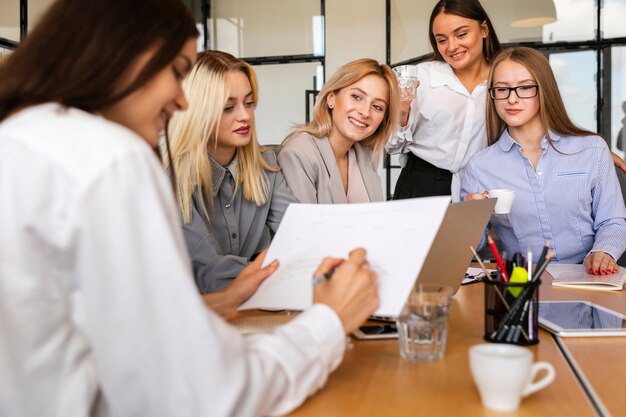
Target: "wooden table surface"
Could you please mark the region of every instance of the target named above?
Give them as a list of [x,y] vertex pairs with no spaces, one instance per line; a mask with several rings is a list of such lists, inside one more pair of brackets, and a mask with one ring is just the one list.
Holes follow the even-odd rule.
[[[600,402],[600,407],[604,409],[608,415],[617,416],[626,416],[626,393],[623,388],[626,380],[626,337],[564,338],[560,339],[570,357],[582,375],[584,381],[588,382],[589,389],[596,395]],[[540,296],[541,300],[583,300],[590,301],[626,315],[626,298],[624,291],[598,291],[552,287],[551,278],[548,274],[543,279]]]
[[548,387],[524,399],[519,411],[511,413],[498,413],[485,409],[481,404],[478,392],[471,377],[468,360],[468,348],[474,344],[483,343],[483,283],[461,287],[453,299],[445,359],[434,363],[414,363],[400,359],[397,340],[378,340],[354,341],[354,347],[347,351],[343,363],[330,377],[325,387],[309,399],[298,409],[289,415],[301,417],[308,416],[324,417],[345,416],[500,416],[538,416],[561,415],[592,416],[597,415],[592,405],[552,337],[546,331],[540,330],[540,343],[529,348],[534,352],[535,360],[548,361],[556,368],[556,380]]

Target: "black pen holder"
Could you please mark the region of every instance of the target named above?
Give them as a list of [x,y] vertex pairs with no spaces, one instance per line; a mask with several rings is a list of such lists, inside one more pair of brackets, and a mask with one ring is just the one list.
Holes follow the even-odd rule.
[[538,311],[539,287],[542,282],[538,279],[525,283],[508,283],[499,279],[497,274],[493,274],[491,279],[484,279],[484,286],[485,330],[484,339],[489,342],[506,343],[520,345],[533,345],[539,343],[538,332]]

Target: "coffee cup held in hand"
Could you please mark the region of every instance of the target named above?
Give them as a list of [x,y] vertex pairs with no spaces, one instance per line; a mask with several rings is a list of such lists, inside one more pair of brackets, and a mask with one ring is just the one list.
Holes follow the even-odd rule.
[[496,189],[488,191],[488,198],[497,198],[497,202],[493,211],[497,214],[506,214],[510,213],[515,196],[514,190],[510,189]]

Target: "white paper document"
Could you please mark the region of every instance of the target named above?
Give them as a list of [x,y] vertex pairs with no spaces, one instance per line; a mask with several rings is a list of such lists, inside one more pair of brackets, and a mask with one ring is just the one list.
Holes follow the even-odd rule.
[[280,264],[278,270],[260,286],[258,290],[240,309],[266,308],[276,309],[302,310],[311,306],[313,301],[312,281],[313,275],[323,258],[328,256],[346,258],[351,250],[357,247],[365,247],[371,267],[378,275],[380,305],[374,314],[379,315],[394,316],[399,314],[413,286],[443,219],[451,197],[431,197],[375,203],[325,205],[311,204],[291,204],[287,210],[265,258],[266,264],[278,258]]
[[621,291],[626,281],[626,268],[619,267],[619,272],[606,275],[596,275],[588,273],[585,266],[581,264],[556,264],[550,263],[545,270],[553,277],[552,285],[558,287],[564,287],[583,288],[597,290],[606,290]]

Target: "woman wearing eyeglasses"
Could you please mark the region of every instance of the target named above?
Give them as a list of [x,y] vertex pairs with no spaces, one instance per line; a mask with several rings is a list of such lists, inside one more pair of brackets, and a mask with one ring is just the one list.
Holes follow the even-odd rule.
[[489,93],[486,116],[489,146],[471,159],[461,176],[461,196],[465,200],[486,198],[486,190],[507,188],[515,190],[515,199],[510,214],[493,214],[490,223],[497,233],[508,253],[525,252],[528,247],[538,254],[547,239],[556,251],[553,261],[563,263],[584,263],[589,272],[596,274],[610,274],[618,271],[616,261],[626,249],[626,210],[609,149],[602,137],[573,125],[567,114],[548,60],[539,52],[529,48],[518,47],[504,50],[495,59],[488,79]]

